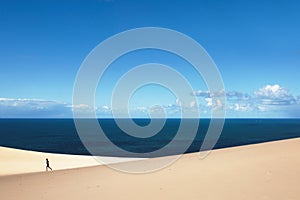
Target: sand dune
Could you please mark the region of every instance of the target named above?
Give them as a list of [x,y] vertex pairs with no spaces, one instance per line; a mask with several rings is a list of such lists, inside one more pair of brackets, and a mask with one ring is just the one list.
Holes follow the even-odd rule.
[[[9,200],[12,199],[79,199],[190,199],[235,199],[239,200],[244,199],[269,199],[273,200],[300,199],[300,139],[291,139],[282,141],[216,150],[203,160],[199,160],[198,153],[184,155],[176,162],[172,165],[156,172],[143,174],[135,174],[123,173],[104,166],[98,166],[74,169],[20,175],[6,176],[0,177],[0,191],[1,199]],[[134,161],[140,164],[142,163],[146,165],[154,159],[140,161]],[[118,165],[127,165],[124,163]]]
[[[74,155],[58,154],[38,152],[15,149],[10,148],[0,147],[0,176],[7,175],[28,173],[45,171],[45,159],[48,158],[50,162],[50,165],[54,171],[58,170],[76,168],[91,166],[101,165],[103,163],[97,161],[91,156]],[[136,160],[141,160],[136,158],[120,158],[108,157],[104,157],[107,164],[108,163],[122,162]]]

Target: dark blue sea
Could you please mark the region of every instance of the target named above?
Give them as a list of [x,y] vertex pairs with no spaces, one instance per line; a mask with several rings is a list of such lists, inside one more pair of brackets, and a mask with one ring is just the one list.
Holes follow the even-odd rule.
[[[21,149],[55,153],[85,155],[90,155],[89,151],[85,148],[77,133],[73,119],[0,119],[0,146],[17,148]],[[220,137],[213,149],[216,149],[265,142],[300,137],[300,119],[226,119],[224,127]],[[154,136],[147,138],[136,138],[126,134],[119,128],[113,119],[99,119],[98,121],[106,135],[114,144],[127,151],[137,153],[145,153],[157,150],[168,144],[175,136],[181,120],[179,119],[167,119],[165,125],[159,133]],[[192,143],[187,149],[185,153],[198,152],[205,136],[210,120],[208,119],[201,119],[199,123],[197,134]],[[117,152],[112,149],[103,141],[99,147],[99,154],[106,156],[128,156],[128,155]],[[137,124],[143,126],[149,123],[149,119],[133,119]],[[174,149],[157,156],[162,156],[176,154],[176,149]],[[183,141],[190,138],[181,138]]]

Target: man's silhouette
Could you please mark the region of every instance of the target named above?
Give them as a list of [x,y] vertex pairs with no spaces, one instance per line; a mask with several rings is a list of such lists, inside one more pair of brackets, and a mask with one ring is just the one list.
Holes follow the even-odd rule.
[[50,166],[48,158],[46,158],[46,170],[47,172],[49,168],[52,172],[52,168]]

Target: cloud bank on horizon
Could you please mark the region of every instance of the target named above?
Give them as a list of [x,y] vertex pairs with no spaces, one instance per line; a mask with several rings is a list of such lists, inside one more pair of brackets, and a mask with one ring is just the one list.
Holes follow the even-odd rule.
[[[194,91],[190,94],[197,96],[200,112],[200,117],[210,117],[211,111],[214,110],[224,108],[226,109],[226,117],[231,118],[300,118],[300,96],[296,96],[290,93],[288,89],[276,84],[274,85],[267,85],[255,91],[252,95],[237,91],[222,91],[211,93],[207,91]],[[76,105],[69,103],[48,100],[36,99],[22,99],[0,98],[0,118],[72,118],[72,111],[75,109],[81,113],[83,117],[87,114],[93,111],[93,107],[84,104]],[[167,117],[180,118],[181,114],[181,107],[180,100],[177,99],[174,103],[170,103],[166,105],[158,105],[163,108]],[[149,117],[150,107],[144,106],[139,106],[135,107],[130,107],[130,116],[135,118],[144,117]],[[108,105],[96,106],[95,110],[97,117],[104,118],[109,118],[113,117],[112,112],[112,108]],[[226,105],[223,105],[219,102],[213,102],[213,96],[219,96],[225,94],[227,98]],[[195,109],[196,102],[191,102],[189,110]],[[128,112],[124,109],[120,109],[113,111],[117,112]]]

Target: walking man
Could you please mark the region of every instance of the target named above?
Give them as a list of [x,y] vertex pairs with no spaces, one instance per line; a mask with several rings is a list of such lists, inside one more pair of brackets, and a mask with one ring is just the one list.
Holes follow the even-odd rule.
[[48,158],[46,158],[46,170],[47,172],[49,168],[52,172],[52,168],[50,166]]

